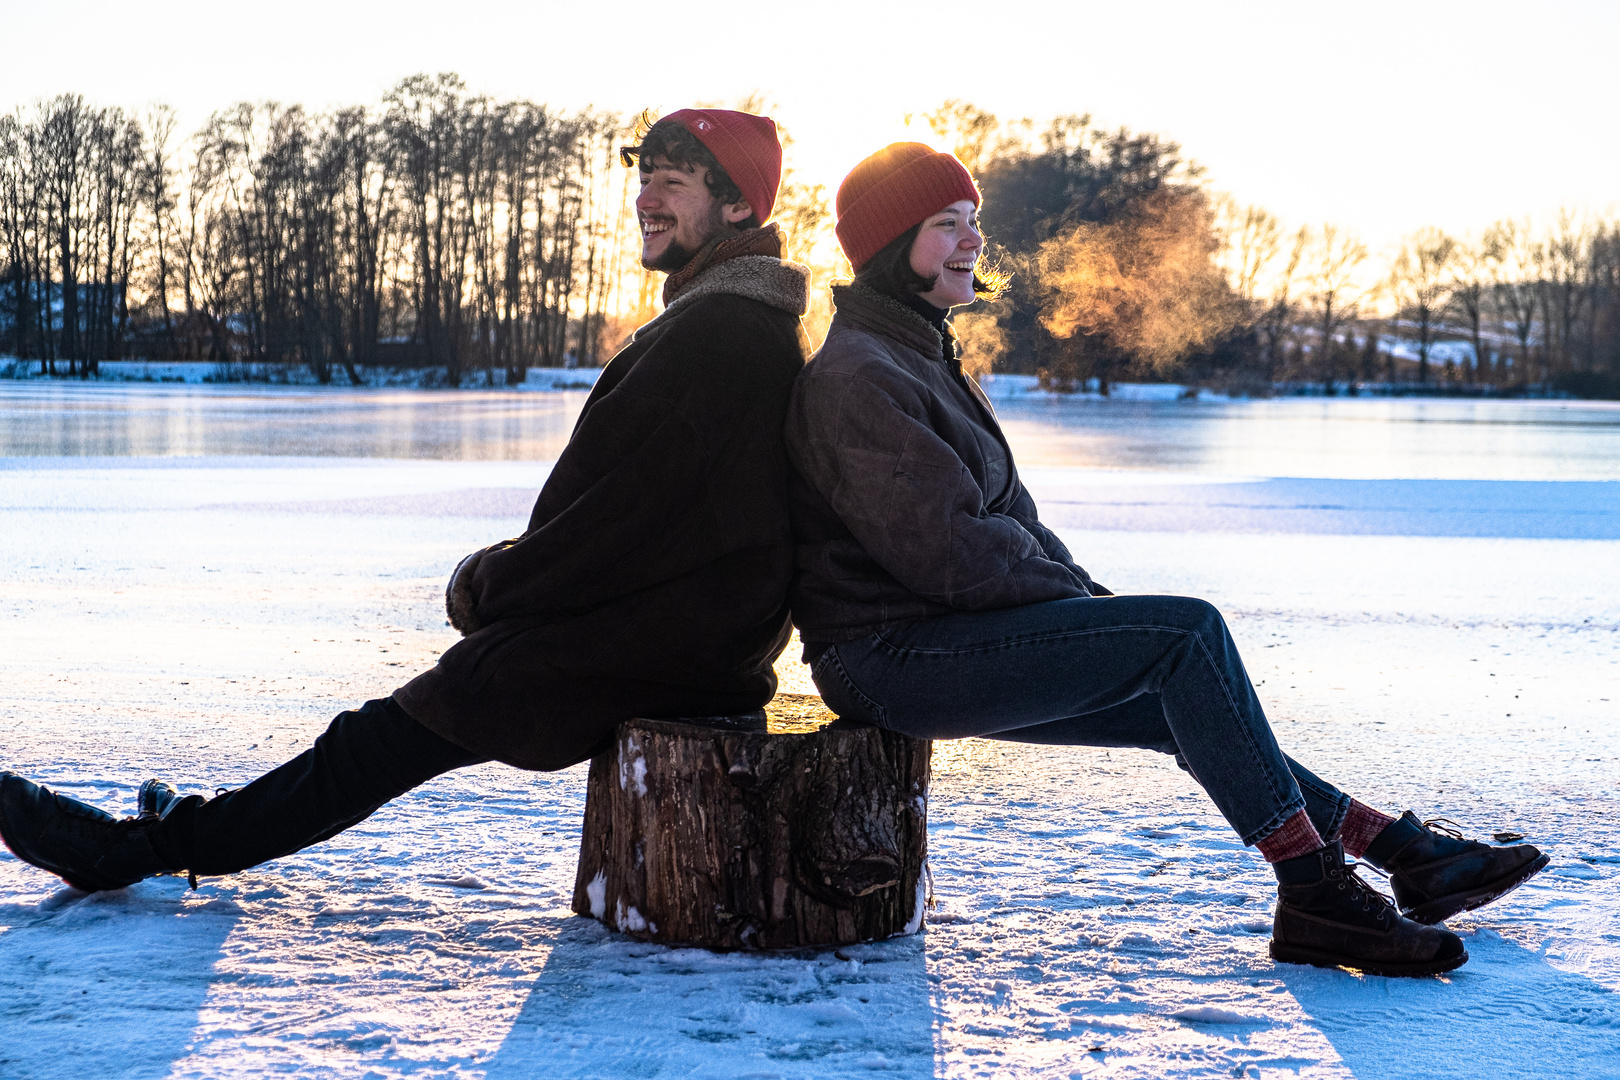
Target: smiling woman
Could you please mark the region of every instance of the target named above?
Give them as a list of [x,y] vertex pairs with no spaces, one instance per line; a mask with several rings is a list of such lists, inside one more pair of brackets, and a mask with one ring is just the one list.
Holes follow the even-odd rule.
[[[961,161],[918,144],[894,144],[859,163],[839,190],[837,234],[857,273],[853,284],[833,288],[837,311],[824,344],[796,381],[784,432],[795,475],[790,497],[796,546],[791,606],[815,684],[843,721],[926,739],[984,737],[1052,746],[1133,747],[1169,754],[1200,783],[1242,842],[1272,863],[1279,885],[1270,954],[1279,961],[1356,968],[1384,975],[1427,975],[1452,970],[1469,959],[1460,937],[1433,924],[1499,897],[1548,865],[1535,847],[1492,848],[1430,829],[1409,812],[1396,820],[1352,798],[1282,752],[1221,612],[1204,600],[1175,595],[1116,595],[1096,582],[1041,519],[984,392],[961,370],[948,310],[978,296],[978,189]],[[1356,877],[1345,852],[1389,871],[1400,910]]]

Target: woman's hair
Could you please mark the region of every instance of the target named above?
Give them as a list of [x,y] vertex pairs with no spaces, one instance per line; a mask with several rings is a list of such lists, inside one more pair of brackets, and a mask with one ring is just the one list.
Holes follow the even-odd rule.
[[[921,231],[921,221],[886,245],[856,272],[855,281],[886,295],[896,297],[927,292],[935,288],[938,277],[925,277],[912,268],[910,258],[912,245]],[[983,266],[982,262],[976,267],[973,280],[974,293],[980,298],[991,301],[1001,298],[1012,278],[1000,269]]]
[[[682,124],[668,120],[651,122],[651,112],[644,112],[637,117],[636,136],[640,140],[638,145],[619,147],[620,160],[625,166],[638,165],[643,173],[651,172],[655,163],[664,163],[690,173],[700,166],[706,169],[705,183],[710,195],[724,205],[735,204],[744,198],[742,191],[708,148]],[[761,223],[756,212],[736,228],[758,228]]]

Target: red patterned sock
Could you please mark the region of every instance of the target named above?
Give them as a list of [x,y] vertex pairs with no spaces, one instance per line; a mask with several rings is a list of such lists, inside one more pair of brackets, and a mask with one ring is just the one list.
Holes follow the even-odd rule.
[[1349,857],[1359,859],[1379,834],[1396,820],[1369,807],[1353,798],[1339,833],[1345,852]]
[[1309,854],[1323,847],[1324,843],[1305,811],[1301,809],[1285,821],[1277,830],[1256,842],[1256,846],[1268,863],[1275,863]]

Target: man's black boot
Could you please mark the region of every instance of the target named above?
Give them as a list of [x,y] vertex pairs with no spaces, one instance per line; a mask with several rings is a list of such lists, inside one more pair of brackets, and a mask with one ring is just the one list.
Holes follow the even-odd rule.
[[1446,930],[1419,924],[1401,916],[1383,895],[1361,881],[1351,866],[1345,866],[1341,844],[1336,840],[1311,854],[1273,864],[1280,885],[1270,952],[1279,961],[1329,967],[1347,967],[1385,976],[1412,976],[1436,974],[1461,966],[1469,958],[1460,937]]
[[1496,847],[1465,839],[1459,834],[1434,821],[1421,823],[1412,812],[1408,811],[1377,835],[1364,854],[1365,860],[1388,873],[1396,901],[1406,917],[1424,924],[1435,924],[1461,911],[1470,910],[1495,900],[1543,869],[1550,859],[1531,844]]
[[164,781],[154,778],[143,782],[137,793],[137,816],[143,818],[163,818],[183,799],[176,788]]
[[48,789],[10,772],[0,772],[0,838],[19,859],[59,876],[72,887],[85,892],[122,888],[151,876],[175,872],[155,854],[146,835],[152,820],[137,818],[118,819],[84,803]]

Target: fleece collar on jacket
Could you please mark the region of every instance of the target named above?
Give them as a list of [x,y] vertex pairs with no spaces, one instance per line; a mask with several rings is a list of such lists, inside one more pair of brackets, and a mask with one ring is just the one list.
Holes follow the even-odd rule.
[[665,287],[666,310],[635,331],[633,339],[665,319],[682,305],[701,297],[717,293],[737,295],[762,302],[801,318],[807,309],[809,271],[807,267],[762,252],[780,252],[780,240],[776,224],[772,224],[706,246],[690,263],[667,279]]
[[662,298],[666,306],[673,302],[696,278],[712,265],[740,256],[765,256],[780,258],[782,251],[781,237],[779,225],[772,223],[763,227],[735,232],[722,232],[712,237],[681,267],[666,278],[662,292]]
[[945,336],[926,318],[903,303],[856,281],[831,286],[837,317],[848,319],[868,330],[881,334],[928,356],[943,359],[949,357],[954,362],[956,337],[948,322]]

